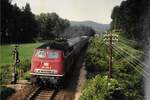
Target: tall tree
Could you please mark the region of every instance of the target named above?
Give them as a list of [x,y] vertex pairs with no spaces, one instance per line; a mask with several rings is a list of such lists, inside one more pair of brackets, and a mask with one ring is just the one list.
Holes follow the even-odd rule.
[[41,13],[41,14],[36,16],[36,19],[39,24],[38,25],[40,29],[39,32],[39,36],[40,36],[45,39],[49,39],[54,38],[60,36],[61,32],[62,34],[66,28],[70,26],[70,22],[68,20],[60,18],[56,13],[48,13],[44,14],[46,13]]
[[2,0],[0,1],[1,3],[1,7],[0,5],[1,9],[1,42],[3,43],[4,42],[8,42],[8,41],[9,37],[8,39],[9,34],[8,31],[9,29],[10,17],[12,14],[12,6],[10,1],[8,0]]
[[117,27],[117,28],[121,29],[125,34],[124,34],[126,37],[131,38],[137,40],[143,39],[141,38],[142,32],[141,22],[142,18],[141,17],[146,10],[147,8],[146,9],[149,0],[125,0],[127,1],[123,1],[120,6],[115,7],[113,10],[111,17],[113,19],[112,24],[112,28],[114,28],[115,23]]
[[33,13],[32,15],[31,9],[29,4],[26,4],[26,5],[23,10],[20,9],[17,5],[17,4],[12,5],[10,0],[1,0],[1,12],[2,10],[1,14],[2,24],[1,35],[2,43],[14,43],[27,42],[31,42],[36,35],[37,31],[37,26],[36,21],[34,15]]
[[21,17],[21,29],[20,27],[21,31],[21,37],[20,37],[23,42],[29,41],[27,42],[34,40],[32,39],[36,37],[38,32],[37,27],[38,29],[37,25],[37,21],[36,23],[35,17],[33,13],[31,11],[30,5],[27,3],[22,12]]

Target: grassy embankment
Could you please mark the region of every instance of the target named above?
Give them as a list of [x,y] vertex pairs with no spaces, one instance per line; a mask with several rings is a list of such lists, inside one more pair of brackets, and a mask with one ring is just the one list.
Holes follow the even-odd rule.
[[[15,61],[14,60],[12,55],[13,45],[1,45],[0,48],[0,75],[1,75],[0,79],[0,83],[1,85],[10,82],[12,75],[11,75],[13,71],[13,65]],[[17,70],[19,74],[19,77],[23,79],[27,79],[29,75],[29,72],[31,59],[34,49],[35,48],[42,44],[43,43],[30,43],[26,44],[20,44],[18,50],[19,50],[19,54],[20,64],[18,68],[17,66]]]
[[[0,66],[4,65],[8,65],[13,64],[14,60],[12,55],[13,45],[1,45],[0,48]],[[32,56],[34,48],[38,47],[41,43],[30,43],[28,44],[20,44],[18,49],[19,51],[19,57],[21,61],[24,60],[29,59],[30,60]]]

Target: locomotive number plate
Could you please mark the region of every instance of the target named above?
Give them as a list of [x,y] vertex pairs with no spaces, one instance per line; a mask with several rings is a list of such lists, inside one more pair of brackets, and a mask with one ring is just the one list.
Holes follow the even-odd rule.
[[56,74],[58,72],[55,70],[48,70],[38,69],[37,68],[36,73],[43,74]]

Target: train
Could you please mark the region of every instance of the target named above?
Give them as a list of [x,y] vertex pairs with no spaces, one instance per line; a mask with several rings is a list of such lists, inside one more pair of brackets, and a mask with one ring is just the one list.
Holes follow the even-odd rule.
[[63,81],[67,74],[70,70],[74,63],[76,58],[79,54],[80,52],[88,42],[89,38],[89,36],[78,36],[78,37],[67,39],[62,39],[52,40],[36,48],[34,51],[31,62],[31,80],[33,83],[42,84],[47,84],[49,83],[56,86],[61,85]]

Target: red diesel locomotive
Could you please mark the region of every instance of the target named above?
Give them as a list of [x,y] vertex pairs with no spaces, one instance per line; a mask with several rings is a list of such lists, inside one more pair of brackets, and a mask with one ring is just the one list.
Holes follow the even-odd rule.
[[31,76],[32,74],[31,80],[32,82],[40,84],[47,84],[47,82],[56,85],[58,85],[58,83],[61,83],[64,77],[71,67],[74,61],[75,56],[76,56],[88,41],[88,37],[86,36],[83,36],[79,37],[68,39],[64,41],[53,41],[46,43],[39,47],[35,49],[35,50],[32,57],[31,66]]

